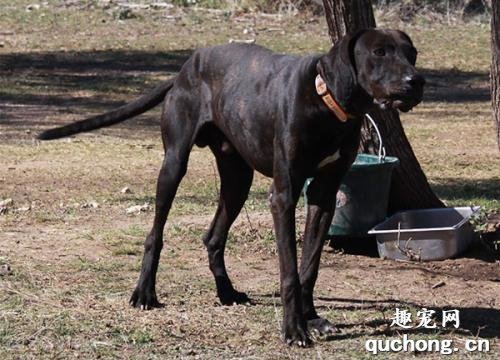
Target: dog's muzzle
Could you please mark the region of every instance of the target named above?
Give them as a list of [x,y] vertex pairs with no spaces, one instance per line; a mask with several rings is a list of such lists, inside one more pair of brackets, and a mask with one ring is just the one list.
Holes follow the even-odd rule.
[[384,97],[375,98],[374,103],[384,110],[391,109],[399,110],[403,112],[407,112],[421,102],[423,97],[423,90],[425,83],[424,77],[419,74],[413,74],[413,75],[404,77],[402,84],[397,91],[395,91]]

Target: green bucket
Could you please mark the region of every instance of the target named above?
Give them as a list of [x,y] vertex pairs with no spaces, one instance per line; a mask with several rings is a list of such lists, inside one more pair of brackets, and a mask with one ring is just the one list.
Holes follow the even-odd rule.
[[[399,159],[395,157],[384,156],[385,151],[380,140],[379,155],[358,154],[355,161],[344,177],[336,197],[336,207],[334,217],[328,233],[329,235],[356,236],[366,235],[369,230],[386,218],[392,171],[399,163]],[[374,126],[380,138],[380,134],[373,120],[368,117]],[[304,191],[312,180],[307,179]]]
[[399,161],[396,157],[386,157],[379,161],[379,157],[375,155],[363,154],[359,154],[350,169],[345,176],[337,194],[336,208],[333,220],[329,230],[329,235],[348,235],[353,236],[366,234],[368,230],[381,222],[386,218],[392,171]]

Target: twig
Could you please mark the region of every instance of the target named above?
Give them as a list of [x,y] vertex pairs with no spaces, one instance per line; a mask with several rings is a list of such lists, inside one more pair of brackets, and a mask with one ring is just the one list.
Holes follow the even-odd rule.
[[404,248],[401,248],[400,244],[401,240],[400,235],[401,237],[401,222],[398,222],[398,230],[397,245],[397,249],[410,259],[410,260],[419,261],[421,260],[421,249],[419,249],[418,253],[413,250],[414,249],[409,248],[409,244],[411,240],[413,240],[411,237],[407,239],[404,245]]
[[443,281],[439,281],[439,282],[433,285],[432,286],[431,288],[433,289],[444,286],[445,284],[445,282]]

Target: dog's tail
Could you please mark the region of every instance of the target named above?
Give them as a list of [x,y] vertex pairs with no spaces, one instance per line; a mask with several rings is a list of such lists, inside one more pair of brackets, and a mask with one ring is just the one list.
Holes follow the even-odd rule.
[[37,139],[48,140],[57,139],[75,134],[113,125],[143,113],[161,103],[164,99],[168,91],[172,88],[175,78],[173,78],[158,86],[150,92],[135,100],[112,111],[82,120],[63,126],[47,130],[38,135]]

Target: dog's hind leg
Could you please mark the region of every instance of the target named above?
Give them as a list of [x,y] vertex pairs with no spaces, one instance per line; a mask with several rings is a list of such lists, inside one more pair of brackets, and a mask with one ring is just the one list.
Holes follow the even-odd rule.
[[204,239],[204,243],[207,249],[210,269],[214,275],[217,289],[217,294],[220,300],[223,305],[230,305],[250,302],[246,294],[235,290],[228,276],[225,265],[224,258],[224,252],[227,238],[230,227],[238,215],[246,200],[252,183],[253,175],[253,169],[248,165],[228,142],[223,139],[218,138],[209,144],[211,149],[215,156],[221,181],[219,203],[216,213],[209,229]]
[[157,307],[160,305],[157,299],[155,288],[156,276],[161,250],[163,246],[163,234],[164,228],[169,211],[178,186],[186,170],[187,160],[180,164],[174,151],[168,150],[165,156],[158,178],[157,185],[155,215],[153,227],[146,239],[144,247],[144,254],[140,276],[139,280],[130,300],[130,305],[144,309],[148,309],[152,307]]
[[[165,149],[165,157],[158,177],[156,193],[155,214],[153,226],[145,241],[143,261],[139,280],[130,300],[130,305],[144,309],[160,306],[155,291],[156,276],[160,255],[163,245],[163,233],[166,220],[179,184],[186,172],[189,154],[194,144],[195,130],[193,121],[178,121],[182,118],[173,110],[168,117],[164,115],[162,121],[167,124],[163,130]],[[168,123],[166,119],[172,119]]]

